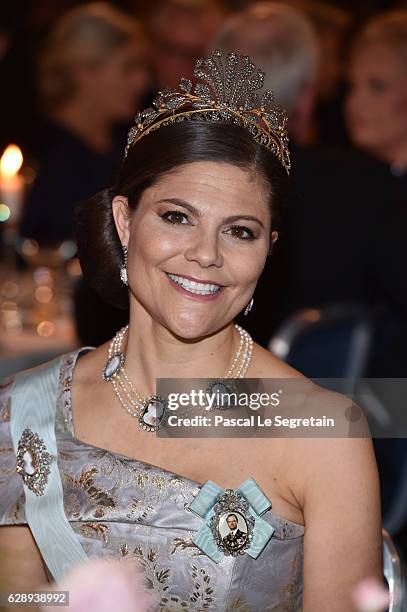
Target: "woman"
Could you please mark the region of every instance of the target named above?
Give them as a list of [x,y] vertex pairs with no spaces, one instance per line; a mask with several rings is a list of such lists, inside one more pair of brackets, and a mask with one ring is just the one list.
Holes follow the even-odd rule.
[[[74,8],[61,16],[51,31],[40,58],[38,74],[38,88],[47,124],[43,134],[38,175],[28,196],[20,227],[22,237],[34,239],[43,247],[58,247],[62,241],[74,241],[74,210],[77,205],[110,184],[120,164],[126,134],[121,126],[129,124],[145,93],[148,83],[145,37],[137,20],[105,3],[100,2]],[[75,294],[77,332],[83,342],[99,345],[112,335],[115,329],[127,320],[127,314],[106,306],[85,284],[80,283]],[[111,319],[112,325],[105,325]]]
[[[83,269],[96,287],[117,304],[130,300],[130,323],[112,341],[95,350],[80,349],[17,384],[28,385],[28,396],[21,387],[7,387],[3,394],[2,444],[9,478],[3,486],[0,537],[1,551],[8,550],[8,587],[27,584],[28,571],[34,585],[45,578],[41,555],[45,555],[52,577],[59,576],[61,560],[83,558],[84,548],[89,555],[137,557],[156,596],[158,609],[267,610],[302,609],[306,612],[352,610],[350,591],[355,582],[367,575],[381,576],[381,539],[378,478],[370,439],[257,438],[255,444],[246,437],[202,438],[153,436],[151,408],[159,420],[164,399],[153,395],[155,378],[289,378],[307,385],[307,379],[260,347],[232,323],[238,312],[249,309],[257,281],[277,235],[276,222],[289,168],[284,116],[266,91],[261,104],[253,95],[263,81],[248,59],[229,54],[223,67],[217,51],[207,59],[198,61],[195,76],[204,81],[195,88],[185,78],[178,93],[165,92],[157,101],[157,108],[139,115],[129,135],[127,154],[116,185],[93,198],[79,215],[79,243]],[[30,486],[28,449],[43,456],[43,491],[27,491],[28,507],[34,503],[31,526],[42,554],[38,553],[23,516],[21,473]],[[232,513],[243,536],[228,549],[205,520],[221,511],[213,504],[229,494],[223,524]],[[39,432],[50,455],[59,453],[59,473],[34,435]],[[11,571],[19,545],[27,550],[18,572]],[[57,450],[44,422],[52,423],[56,409]],[[13,443],[19,455],[20,474],[13,472]],[[243,499],[250,500],[254,528]],[[324,405],[328,395],[310,395]],[[63,487],[53,487],[60,471]],[[22,404],[30,397],[37,408]],[[45,403],[52,405],[47,417]],[[44,531],[44,516],[50,517]]]
[[67,12],[56,22],[45,44],[39,61],[38,80],[39,95],[48,124],[43,140],[40,169],[30,194],[21,226],[22,236],[36,239],[41,245],[57,245],[62,240],[74,239],[73,210],[78,203],[109,184],[120,162],[121,141],[115,133],[115,128],[130,121],[145,92],[147,84],[144,37],[138,22],[106,3],[91,3]]
[[346,104],[346,116],[351,139],[355,145],[368,151],[388,164],[395,177],[404,177],[404,201],[407,191],[406,184],[407,154],[407,15],[407,10],[397,10],[382,14],[370,20],[356,37],[352,50],[348,73],[350,86]]

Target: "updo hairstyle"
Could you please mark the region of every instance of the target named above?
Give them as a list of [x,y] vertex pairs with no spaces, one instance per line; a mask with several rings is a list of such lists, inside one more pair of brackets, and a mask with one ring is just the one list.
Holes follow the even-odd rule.
[[122,165],[115,185],[98,193],[90,199],[77,207],[76,218],[78,252],[84,276],[92,287],[109,303],[122,308],[128,308],[128,290],[121,282],[119,272],[123,259],[123,249],[115,226],[112,210],[112,199],[117,195],[125,196],[128,200],[129,209],[135,211],[143,192],[154,184],[167,173],[184,164],[200,161],[225,162],[256,173],[270,191],[269,205],[272,216],[272,229],[276,229],[280,215],[279,211],[286,194],[288,178],[285,170],[276,156],[263,146],[256,143],[249,133],[240,126],[199,121],[182,121],[156,130],[143,137],[132,146]]

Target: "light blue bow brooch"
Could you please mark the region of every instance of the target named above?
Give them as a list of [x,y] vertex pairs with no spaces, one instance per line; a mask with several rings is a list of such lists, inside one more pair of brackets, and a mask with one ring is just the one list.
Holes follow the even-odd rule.
[[198,531],[192,541],[195,545],[214,561],[218,563],[226,556],[235,556],[246,553],[256,560],[276,530],[260,516],[271,508],[271,502],[251,476],[234,490],[222,488],[209,479],[202,487],[194,499],[189,505],[188,509],[204,520],[204,524]]

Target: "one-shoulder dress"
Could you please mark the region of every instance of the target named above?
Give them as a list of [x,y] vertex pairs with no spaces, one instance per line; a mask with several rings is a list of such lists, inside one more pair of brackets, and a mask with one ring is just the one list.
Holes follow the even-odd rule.
[[[304,526],[277,516],[269,510],[261,517],[274,528],[274,533],[258,557],[253,558],[247,554],[224,556],[217,564],[191,541],[202,525],[202,519],[187,508],[199,492],[202,484],[154,465],[84,443],[76,438],[73,429],[71,406],[71,379],[77,358],[85,349],[80,349],[62,356],[56,375],[60,377],[56,383],[55,430],[58,468],[62,485],[63,502],[61,507],[75,538],[88,557],[133,558],[138,559],[146,587],[152,589],[157,599],[157,610],[225,611],[256,612],[301,610]],[[0,525],[28,525],[22,476],[16,470],[17,457],[11,437],[10,420],[13,407],[13,379],[3,383],[0,393]]]

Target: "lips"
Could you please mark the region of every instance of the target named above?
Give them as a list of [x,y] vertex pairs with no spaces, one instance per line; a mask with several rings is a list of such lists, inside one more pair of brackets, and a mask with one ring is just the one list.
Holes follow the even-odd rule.
[[169,273],[166,273],[169,278],[174,282],[187,291],[194,294],[201,295],[205,296],[214,295],[219,292],[222,287],[223,286],[209,281],[202,281],[194,280],[190,278],[183,276],[173,274]]

